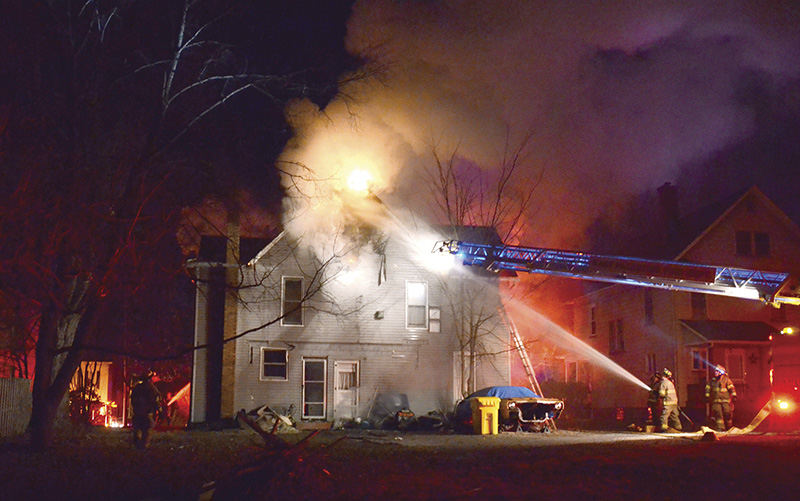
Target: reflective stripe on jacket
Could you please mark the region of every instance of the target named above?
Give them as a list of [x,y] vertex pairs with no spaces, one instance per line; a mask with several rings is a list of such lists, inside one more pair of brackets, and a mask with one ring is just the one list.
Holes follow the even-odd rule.
[[674,385],[672,381],[667,378],[662,378],[658,386],[658,391],[659,397],[663,399],[663,403],[665,406],[672,405],[677,405],[678,403],[677,393]]
[[709,401],[711,403],[728,403],[731,399],[736,397],[736,393],[735,388],[730,378],[725,374],[723,374],[718,377],[714,377],[706,384],[705,391],[705,396]]

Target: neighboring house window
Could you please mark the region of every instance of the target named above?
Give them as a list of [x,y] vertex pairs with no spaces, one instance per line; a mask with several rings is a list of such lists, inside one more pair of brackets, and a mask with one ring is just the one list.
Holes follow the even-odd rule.
[[644,310],[645,322],[650,325],[654,323],[654,316],[653,295],[651,289],[644,289]]
[[769,256],[770,252],[770,241],[768,233],[755,232],[754,235],[754,250],[755,256],[760,257],[764,257]]
[[427,315],[428,295],[427,284],[424,282],[416,282],[408,281],[406,284],[406,305],[407,309],[406,322],[406,327],[410,329],[423,328],[427,328]]
[[657,370],[655,353],[648,353],[646,356],[646,374],[654,374]]
[[596,311],[596,307],[592,306],[590,309],[590,337],[595,337],[597,334],[597,326]]
[[691,293],[691,302],[692,318],[699,319],[707,317],[707,308],[706,295],[702,293]]
[[569,362],[567,365],[567,382],[578,382],[578,365],[577,361],[573,362]]
[[283,317],[281,321],[281,325],[299,326],[303,326],[302,297],[303,282],[302,278],[292,277],[283,277],[282,290],[282,309],[281,313]]
[[692,370],[697,371],[702,371],[706,369],[706,365],[707,355],[705,349],[692,349],[691,352]]
[[769,256],[770,252],[770,241],[769,234],[762,232],[736,231],[736,255],[763,257]]
[[287,371],[288,351],[284,349],[261,348],[261,373],[260,378],[263,380],[287,380]]
[[609,330],[609,349],[610,353],[620,352],[625,350],[624,344],[623,323],[623,319],[610,320],[608,324]]
[[751,233],[747,231],[736,231],[736,254],[743,256],[748,256],[752,255]]

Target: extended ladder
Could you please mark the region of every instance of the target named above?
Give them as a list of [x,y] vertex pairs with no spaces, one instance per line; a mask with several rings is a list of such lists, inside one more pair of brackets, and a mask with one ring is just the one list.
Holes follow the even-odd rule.
[[[544,397],[543,393],[537,379],[526,348],[524,344],[513,320],[507,315],[501,306],[500,311],[501,317],[508,327],[514,347],[519,355],[528,380],[529,385],[534,392],[540,396]],[[554,419],[550,418],[546,420],[548,425],[555,432],[557,429]]]
[[800,305],[800,283],[798,277],[786,272],[765,271],[673,261],[617,256],[596,255],[580,252],[550,249],[500,245],[489,245],[452,240],[437,243],[432,252],[453,254],[459,256],[464,265],[481,267],[491,271],[505,270],[519,272],[546,274],[613,283],[652,287],[691,292],[722,295],[764,301],[775,305],[786,304]]

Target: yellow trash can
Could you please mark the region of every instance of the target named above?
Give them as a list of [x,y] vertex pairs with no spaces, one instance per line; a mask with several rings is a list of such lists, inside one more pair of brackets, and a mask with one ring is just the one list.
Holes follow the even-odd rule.
[[474,397],[471,402],[473,426],[474,433],[483,435],[490,434],[498,434],[498,419],[500,398],[496,397]]

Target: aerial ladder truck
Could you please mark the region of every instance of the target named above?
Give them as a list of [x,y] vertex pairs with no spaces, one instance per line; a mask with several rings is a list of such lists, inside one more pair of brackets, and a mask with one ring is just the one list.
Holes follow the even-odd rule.
[[581,252],[541,248],[501,245],[491,245],[450,240],[436,243],[433,252],[454,254],[466,265],[479,267],[496,272],[506,270],[515,272],[544,274],[597,281],[718,295],[758,300],[777,306],[784,304],[800,305],[800,290],[797,277],[787,272],[762,271],[731,267],[688,263],[687,262],[592,254]]
[[[787,272],[755,270],[728,266],[718,266],[677,261],[603,255],[564,250],[506,245],[494,245],[453,240],[436,242],[432,252],[454,254],[464,265],[478,267],[495,272],[507,271],[542,274],[611,283],[658,288],[679,291],[717,295],[761,301],[779,307],[784,304],[800,306],[800,285],[797,275]],[[523,343],[513,323],[508,323],[513,343],[521,358],[530,384],[535,389],[539,388]],[[800,367],[795,362],[788,374],[790,380],[796,381],[789,390],[796,395],[800,395]],[[776,400],[779,406],[783,405],[782,401]]]

